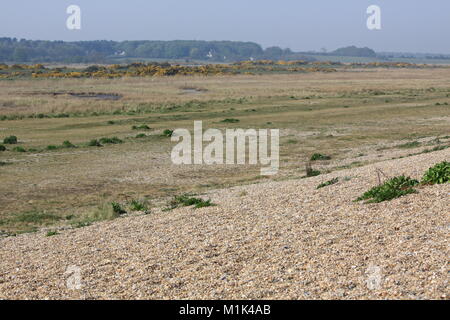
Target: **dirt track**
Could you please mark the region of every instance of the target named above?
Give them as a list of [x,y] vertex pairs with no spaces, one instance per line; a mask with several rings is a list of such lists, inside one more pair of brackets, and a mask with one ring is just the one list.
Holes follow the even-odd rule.
[[[26,298],[31,299],[113,299],[167,299],[172,298],[211,299],[350,299],[449,299],[449,271],[450,184],[421,187],[419,193],[378,204],[356,203],[352,201],[364,191],[377,183],[376,167],[390,176],[406,174],[419,179],[427,168],[450,157],[450,149],[384,162],[307,179],[251,185],[213,192],[210,196],[218,206],[200,209],[184,208],[168,212],[156,212],[149,215],[122,218],[78,229],[67,230],[53,237],[46,237],[45,233],[27,234],[0,240],[0,299]],[[81,290],[69,290],[65,283],[72,275],[66,270],[81,270]],[[316,190],[317,184],[335,177],[341,178],[338,184]],[[347,182],[343,177],[352,177]]]

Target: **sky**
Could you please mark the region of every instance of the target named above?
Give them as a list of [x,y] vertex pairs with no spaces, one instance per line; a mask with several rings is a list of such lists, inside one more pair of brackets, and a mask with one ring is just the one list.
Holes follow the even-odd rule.
[[[258,0],[69,0],[2,0],[0,7],[0,37],[12,37],[36,40],[64,40],[68,41],[91,40],[221,40],[250,41],[258,43],[264,47],[278,46],[296,51],[322,50],[324,48],[330,51],[347,45],[366,46],[378,51],[438,53],[450,54],[450,0]],[[67,30],[66,23],[68,16],[66,10],[69,5],[78,5],[81,9],[81,30]],[[381,30],[369,30],[365,24],[369,15],[365,12],[370,5],[378,5],[381,9]]]

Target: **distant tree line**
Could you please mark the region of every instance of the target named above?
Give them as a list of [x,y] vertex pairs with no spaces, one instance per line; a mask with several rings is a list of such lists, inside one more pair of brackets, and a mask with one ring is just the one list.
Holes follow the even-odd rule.
[[166,59],[186,59],[221,62],[247,60],[254,59],[291,60],[304,58],[304,56],[295,53],[288,49],[282,49],[278,47],[271,47],[264,50],[260,45],[252,42],[217,41],[125,41],[121,42],[109,41],[85,41],[75,42],[30,40],[11,38],[0,38],[0,62],[27,63],[53,62],[76,63],[95,63],[110,62],[119,58]]

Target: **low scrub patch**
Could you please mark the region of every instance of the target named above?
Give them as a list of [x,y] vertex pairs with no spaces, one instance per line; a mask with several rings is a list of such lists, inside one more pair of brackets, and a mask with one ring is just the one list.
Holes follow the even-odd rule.
[[173,209],[184,206],[194,206],[195,208],[199,208],[212,206],[216,205],[212,203],[210,199],[206,200],[204,200],[200,198],[191,197],[190,195],[183,195],[179,196],[176,196],[169,204],[169,208],[167,209]]
[[12,150],[15,152],[22,152],[20,153],[26,152],[26,149],[20,146],[16,146],[18,147],[14,147]]
[[173,134],[174,130],[167,129],[163,131],[162,135],[167,137],[171,137]]
[[120,204],[116,202],[112,202],[111,205],[114,213],[118,215],[126,214],[127,213]]
[[102,145],[97,139],[93,139],[89,141],[87,145],[91,147],[102,147]]
[[232,118],[228,118],[223,120],[220,122],[225,123],[236,123],[241,122],[239,121],[241,120]]
[[402,144],[395,146],[398,148],[404,149],[415,148],[419,147],[421,144],[421,143],[417,141],[413,141],[411,142],[410,142]]
[[69,141],[67,140],[63,142],[62,146],[65,148],[76,148],[76,146]]
[[145,201],[136,200],[132,200],[129,205],[130,210],[132,211],[136,211],[147,212],[149,211],[148,207],[148,203]]
[[422,183],[427,184],[441,184],[448,183],[450,180],[450,162],[445,161],[440,163],[439,163],[432,167],[427,170],[424,175],[422,179]]
[[4,145],[0,145],[0,153],[2,151],[6,151],[7,150],[5,146]]
[[114,137],[110,138],[101,138],[100,141],[101,144],[119,144],[123,143],[123,141],[117,137]]
[[335,184],[339,182],[339,178],[337,177],[322,183],[317,186],[317,190],[318,189],[328,186]]
[[132,130],[151,130],[151,129],[148,125],[142,124],[144,125],[140,125],[138,126],[134,125],[132,126]]
[[368,203],[377,203],[394,199],[409,194],[417,192],[413,187],[419,184],[419,181],[403,176],[399,176],[388,180],[382,184],[373,188],[366,192],[355,200],[358,201],[367,200]]
[[323,160],[329,160],[332,158],[329,156],[318,153],[316,153],[312,155],[310,160],[312,161]]
[[6,144],[17,144],[18,142],[18,140],[16,136],[11,136],[4,138],[3,143]]

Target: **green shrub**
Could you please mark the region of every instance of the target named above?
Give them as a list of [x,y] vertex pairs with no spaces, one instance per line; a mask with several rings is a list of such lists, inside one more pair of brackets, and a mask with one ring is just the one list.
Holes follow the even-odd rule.
[[48,237],[54,236],[60,234],[58,232],[53,230],[54,231],[48,231],[46,235]]
[[64,141],[62,145],[63,145],[64,148],[76,148],[76,146],[69,141],[67,140],[65,141]]
[[18,146],[12,149],[14,152],[26,152],[26,149],[20,146]]
[[317,186],[317,190],[318,189],[331,185],[338,183],[339,179],[337,176],[336,178],[334,178],[328,181],[322,183]]
[[169,129],[165,129],[167,130],[164,130],[162,135],[167,137],[171,137],[173,135],[174,131]]
[[0,145],[0,151],[6,151],[7,150],[5,146],[4,145]]
[[48,150],[56,150],[59,148],[57,146],[53,145],[49,145],[45,148]]
[[412,148],[416,148],[420,146],[421,144],[421,143],[417,141],[414,141],[406,143],[402,144],[396,146],[399,148],[405,149]]
[[115,202],[113,202],[111,203],[113,211],[113,212],[119,215],[121,215],[127,213],[122,207],[119,203]]
[[5,138],[4,138],[3,142],[5,143],[3,144],[17,144],[18,142],[18,140],[16,136],[10,136]]
[[142,124],[144,125],[135,126],[137,125],[132,126],[132,129],[135,130],[149,130],[151,129],[148,125]]
[[355,200],[358,201],[367,200],[370,202],[377,203],[394,199],[408,194],[415,193],[416,191],[413,187],[420,183],[418,181],[409,177],[402,176],[398,176],[388,180],[381,185],[374,187]]
[[236,123],[241,122],[239,121],[241,120],[232,118],[228,118],[223,120],[220,122],[225,123]]
[[310,160],[312,161],[323,160],[330,160],[331,158],[332,157],[328,156],[318,153],[316,153],[312,155]]
[[439,163],[428,169],[425,173],[422,179],[422,183],[427,184],[441,184],[446,183],[450,181],[450,162],[445,161],[440,163]]
[[172,209],[177,208],[183,206],[194,206],[195,208],[199,208],[212,206],[216,205],[212,203],[210,199],[206,200],[189,196],[190,195],[182,195],[180,196],[176,196],[169,204],[169,209]]
[[136,137],[136,138],[140,139],[138,138],[143,138],[147,137],[147,135],[143,133],[139,133],[141,134],[137,134]]
[[132,200],[130,203],[130,209],[133,211],[144,211],[144,212],[148,210],[148,207],[146,202],[137,200]]
[[105,144],[118,144],[123,143],[123,141],[117,137],[113,137],[111,138],[102,138],[100,139],[100,143]]
[[102,147],[102,145],[97,139],[93,139],[89,141],[88,146],[93,147]]

